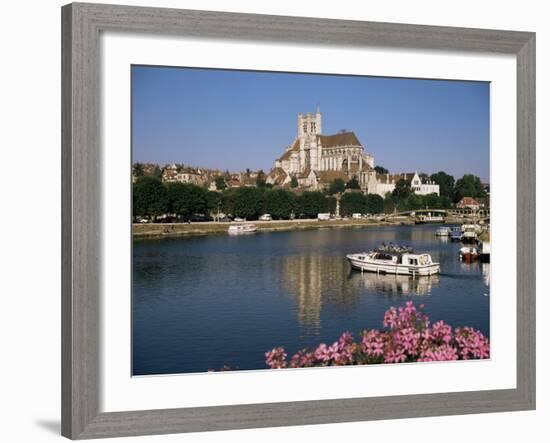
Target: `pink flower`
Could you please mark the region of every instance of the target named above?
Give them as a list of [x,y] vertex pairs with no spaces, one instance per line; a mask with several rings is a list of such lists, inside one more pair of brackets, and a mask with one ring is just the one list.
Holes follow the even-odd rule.
[[418,310],[410,300],[405,305],[397,308],[391,307],[385,312],[383,323],[385,330],[365,330],[361,333],[360,340],[356,343],[351,332],[345,332],[330,346],[324,343],[319,344],[314,350],[303,349],[292,356],[288,363],[286,351],[281,346],[265,353],[267,366],[275,369],[289,367],[296,368],[301,367],[382,363],[398,363],[414,361],[430,362],[490,358],[490,342],[481,332],[469,327],[462,327],[454,329],[443,321],[439,321],[430,326],[429,317],[421,311],[425,306],[420,305]]

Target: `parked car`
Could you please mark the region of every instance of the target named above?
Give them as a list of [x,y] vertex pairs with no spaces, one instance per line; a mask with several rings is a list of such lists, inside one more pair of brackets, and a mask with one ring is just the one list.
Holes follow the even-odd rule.
[[362,219],[363,217],[361,213],[353,213],[352,216],[353,219]]
[[318,213],[317,219],[319,220],[317,221],[329,221],[330,219],[330,213]]
[[232,221],[237,222],[245,222],[246,220],[246,219],[238,217],[237,217]]
[[259,217],[260,222],[261,221],[272,221],[272,218],[270,214],[264,214]]

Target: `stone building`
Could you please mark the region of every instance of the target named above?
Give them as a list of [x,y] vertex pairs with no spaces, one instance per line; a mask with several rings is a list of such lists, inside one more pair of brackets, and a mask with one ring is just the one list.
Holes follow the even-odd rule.
[[417,172],[412,173],[390,174],[381,174],[371,171],[366,180],[366,191],[370,194],[377,194],[383,197],[389,192],[392,192],[395,188],[395,186],[399,180],[403,180],[408,181],[413,192],[418,195],[426,195],[434,193],[439,195],[439,185],[429,179],[421,178]]
[[349,180],[355,176],[359,181],[361,186],[365,188],[368,177],[367,173],[371,171],[374,165],[374,160],[373,156],[365,152],[364,147],[353,132],[343,131],[337,134],[327,135],[322,134],[322,116],[318,107],[316,113],[298,114],[297,123],[297,135],[292,144],[287,147],[281,157],[275,161],[275,166],[268,175],[267,182],[276,185],[288,185],[294,176],[302,188],[318,189],[325,186],[335,177]]

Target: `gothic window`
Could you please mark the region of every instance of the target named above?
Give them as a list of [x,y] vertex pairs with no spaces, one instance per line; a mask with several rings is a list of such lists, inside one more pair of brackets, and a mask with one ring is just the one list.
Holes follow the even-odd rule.
[[315,122],[311,122],[311,132],[314,133],[315,133],[316,127],[316,126]]
[[307,122],[304,122],[303,125],[303,132],[306,133],[307,133]]

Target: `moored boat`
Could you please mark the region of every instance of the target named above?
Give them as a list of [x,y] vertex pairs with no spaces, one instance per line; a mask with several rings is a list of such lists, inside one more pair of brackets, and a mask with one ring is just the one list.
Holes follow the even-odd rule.
[[243,224],[233,225],[228,228],[228,233],[232,235],[245,234],[253,233],[257,231],[257,226],[253,224],[249,223],[245,224]]
[[490,241],[490,234],[488,230],[480,234],[477,240],[477,247],[480,261],[485,262],[490,262],[490,254],[491,250]]
[[478,250],[474,247],[466,246],[461,248],[459,253],[462,260],[468,262],[474,261],[478,259],[479,255]]
[[417,254],[410,248],[395,246],[384,246],[368,252],[349,254],[346,257],[353,269],[381,274],[409,275],[414,277],[419,276],[427,276],[437,274],[441,271],[439,263],[433,262],[430,254],[424,253]]
[[415,218],[415,222],[416,224],[437,223],[442,223],[445,221],[444,220],[443,216],[439,215],[433,215],[430,213],[426,214],[428,215],[419,215]]
[[461,227],[458,226],[454,226],[450,228],[450,235],[451,241],[460,241],[462,237],[462,232]]
[[436,231],[435,235],[441,237],[445,237],[450,236],[451,232],[451,229],[447,226],[440,226]]

